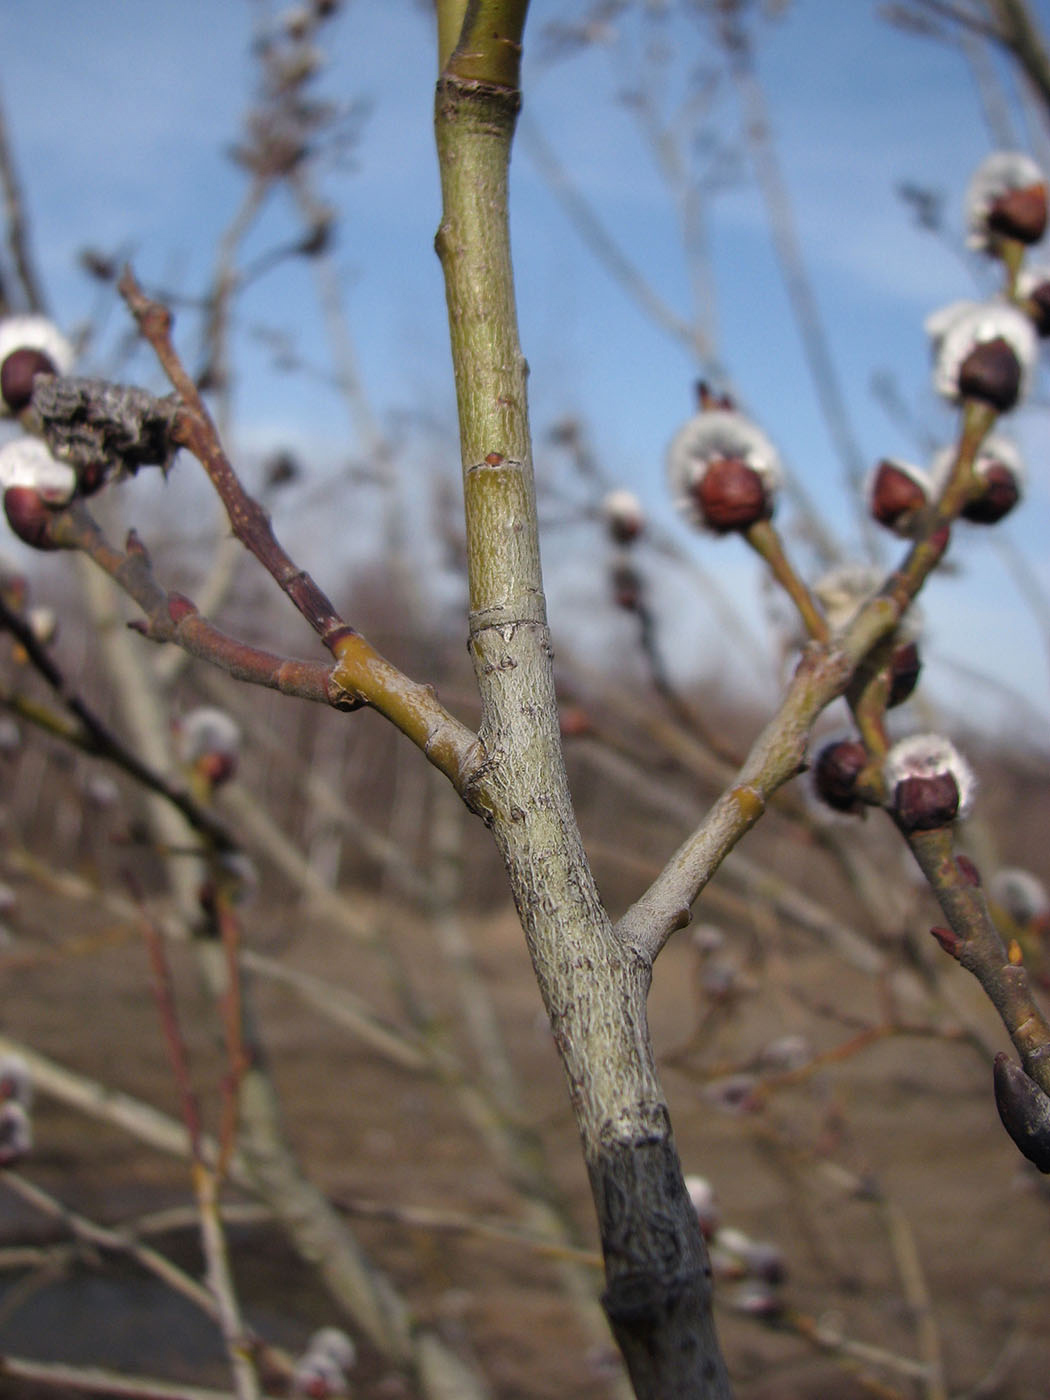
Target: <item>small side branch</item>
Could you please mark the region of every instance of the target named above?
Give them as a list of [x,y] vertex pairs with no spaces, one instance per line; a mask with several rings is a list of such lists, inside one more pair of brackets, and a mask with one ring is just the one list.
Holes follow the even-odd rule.
[[[10,609],[0,594],[0,627],[8,631],[17,639],[32,664],[74,717],[80,727],[63,730],[62,737],[74,743],[84,751],[108,760],[126,772],[148,790],[162,796],[180,811],[194,830],[206,837],[218,850],[231,850],[235,844],[222,822],[198,803],[190,793],[147,765],[112,732],[77,693],[70,690],[64,677],[52,658],[22,618]],[[13,697],[10,704],[26,717],[57,733],[58,728],[51,718],[29,704],[19,704]]]
[[1050,1095],[1050,1026],[1035,1000],[1025,967],[1012,959],[990,915],[984,896],[968,865],[955,860],[951,826],[909,833],[904,837],[949,922],[949,928],[932,930],[944,949],[977,978],[1001,1018],[1022,1059],[1025,1071],[1045,1092]]
[[464,793],[481,758],[476,735],[443,708],[431,687],[412,681],[382,656],[338,612],[310,575],[294,563],[277,540],[264,508],[246,492],[223,449],[219,435],[196,386],[174,348],[171,337],[172,318],[168,309],[144,295],[129,268],[120,279],[120,291],[182,401],[172,426],[172,439],[196,456],[222,500],[234,534],[271,575],[336,659],[327,687],[329,702],[348,708],[367,703],[390,720]]
[[809,735],[817,716],[846,689],[863,660],[892,632],[948,549],[951,526],[968,496],[970,470],[981,443],[995,420],[995,411],[980,404],[969,403],[956,461],[943,497],[929,512],[921,537],[915,541],[900,567],[889,575],[880,591],[862,608],[841,638],[822,646],[811,646],[801,661],[779,711],[754,744],[734,783],[725,791],[696,831],[684,842],[646,892],[624,915],[615,929],[619,937],[650,962],[657,956],[670,936],[689,921],[689,909],[728,853],[760,817],[774,792],[803,769]]

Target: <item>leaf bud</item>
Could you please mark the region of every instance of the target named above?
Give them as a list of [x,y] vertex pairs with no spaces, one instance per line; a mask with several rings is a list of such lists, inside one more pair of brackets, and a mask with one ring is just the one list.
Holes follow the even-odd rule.
[[907,535],[911,524],[928,503],[930,494],[930,484],[926,474],[916,467],[899,459],[882,459],[869,476],[866,492],[870,514],[878,523],[902,535]]
[[889,750],[884,765],[884,774],[890,807],[900,827],[906,832],[936,829],[949,824],[958,816],[964,816],[971,805],[976,783],[972,770],[950,742],[937,734],[919,734],[900,741]]
[[1044,265],[1037,267],[1024,267],[1018,275],[1017,293],[1023,300],[1025,309],[1034,324],[1037,334],[1042,338],[1050,337],[1050,267]]
[[678,431],[668,450],[669,479],[675,503],[690,522],[720,534],[746,530],[750,526],[771,516],[782,476],[778,454],[766,436],[744,416],[729,409],[714,409],[700,412]]
[[642,507],[637,497],[631,492],[625,489],[618,489],[608,493],[602,503],[601,512],[613,541],[618,544],[625,545],[634,542],[643,531],[645,522]]
[[1039,165],[1024,153],[1001,151],[992,154],[981,162],[971,179],[966,193],[966,213],[969,246],[993,254],[997,253],[1001,239],[1008,238],[1026,244],[1038,243],[1045,231],[1047,219],[1047,187],[1043,172]]
[[1050,1174],[1050,1098],[1006,1053],[1000,1052],[994,1060],[994,1094],[999,1115],[1006,1131],[1022,1154],[1044,1174]]
[[30,403],[35,377],[42,373],[57,375],[68,374],[74,363],[74,352],[70,343],[47,317],[36,315],[18,315],[0,319],[0,414],[18,414]]
[[[979,449],[973,465],[973,490],[969,499],[960,511],[962,517],[974,523],[993,524],[1002,519],[1021,499],[1026,485],[1026,469],[1019,450],[1013,441],[999,434],[987,437]],[[950,445],[936,454],[931,465],[931,475],[936,493],[942,491],[955,465],[958,450]]]
[[982,524],[995,524],[1011,511],[1021,498],[1025,485],[1025,470],[1020,454],[1013,443],[1002,437],[994,437],[986,440],[978,454],[974,467],[974,474],[982,490],[963,507],[962,515],[969,521]]
[[53,512],[36,489],[25,486],[13,486],[6,489],[3,496],[4,512],[9,526],[14,534],[30,547],[42,550],[53,550],[60,547],[52,536]]
[[38,374],[54,375],[55,365],[43,351],[25,347],[14,351],[0,364],[0,395],[11,414],[19,414],[31,402],[34,380]]
[[196,770],[212,786],[219,786],[233,777],[237,766],[241,736],[240,728],[230,715],[217,707],[201,706],[189,712],[178,721],[175,732],[177,754],[181,763]]
[[890,683],[887,705],[892,708],[903,703],[912,695],[918,682],[922,666],[918,643],[913,640],[903,643],[894,649],[890,663]]
[[835,810],[846,813],[854,813],[861,810],[862,804],[855,791],[857,779],[868,762],[868,754],[863,744],[855,740],[843,740],[829,744],[822,749],[813,768],[813,781],[816,792],[823,802]]
[[927,317],[925,327],[931,338],[934,357],[934,380],[938,393],[954,402],[969,399],[985,402],[999,412],[1007,412],[1024,396],[1037,359],[1037,337],[1031,320],[1016,307],[1004,302],[956,302]]
[[964,358],[958,369],[958,389],[960,397],[985,402],[1000,412],[1008,411],[1017,403],[1022,380],[1022,365],[1011,343],[1003,335],[992,339],[978,343]]

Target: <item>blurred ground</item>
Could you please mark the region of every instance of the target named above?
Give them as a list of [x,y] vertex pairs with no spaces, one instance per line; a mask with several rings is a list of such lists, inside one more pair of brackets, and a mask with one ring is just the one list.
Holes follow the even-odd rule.
[[[751,990],[718,1007],[698,989],[701,957],[684,934],[660,960],[650,1009],[656,1045],[675,1061],[664,1072],[684,1165],[714,1182],[727,1223],[780,1247],[787,1261],[784,1307],[866,1346],[911,1359],[918,1357],[917,1322],[901,1277],[914,1238],[951,1395],[1043,1400],[1050,1394],[1050,1196],[998,1127],[987,1064],[970,1043],[920,1035],[890,1036],[768,1092],[760,1107],[729,1113],[709,1103],[704,1086],[787,1033],[804,1033],[818,1052],[847,1044],[857,1027],[880,1022],[880,986],[797,934],[773,927],[760,954],[742,943]],[[522,1208],[447,1087],[391,1064],[305,1007],[295,991],[258,981],[253,990],[292,1137],[313,1177],[343,1205],[421,1207],[515,1224]],[[359,1218],[360,1237],[423,1318],[475,1355],[499,1398],[523,1400],[605,1396],[608,1358],[587,1343],[548,1259],[523,1247],[470,1234]],[[175,1101],[138,934],[122,920],[36,891],[23,879],[18,937],[6,954],[4,1033],[173,1114]],[[171,1296],[112,1258],[72,1250],[31,1268],[4,1268],[0,1309],[0,1351],[226,1384],[212,1329]],[[538,1129],[584,1244],[594,1244],[590,1203],[565,1094],[513,913],[501,909],[463,919],[521,1078],[529,1121]],[[185,1168],[137,1145],[128,1135],[41,1095],[34,1114],[36,1146],[23,1174],[96,1220],[116,1222],[188,1200]],[[722,1309],[720,1328],[742,1400],[815,1400],[876,1394],[925,1395],[916,1381],[877,1364],[859,1364],[860,1375],[793,1336]],[[233,1229],[234,1266],[250,1318],[270,1339],[295,1348],[315,1326],[337,1320],[316,1286],[272,1230],[259,1225]],[[251,944],[393,1012],[379,958],[295,905],[255,910]],[[355,913],[396,945],[417,991],[437,1012],[439,1033],[460,1040],[454,992],[431,929],[413,908],[369,894],[355,899]],[[180,1001],[198,1084],[213,1119],[220,1068],[189,949],[175,949]],[[0,1265],[13,1247],[69,1240],[65,1230],[20,1203],[0,1179]],[[409,1395],[403,1381],[365,1348],[354,1393],[364,1397]],[[950,968],[957,994],[993,1039],[996,1029],[962,973]],[[182,1263],[197,1266],[193,1229],[160,1240]],[[709,1027],[694,1050],[683,1052],[703,1014]]]

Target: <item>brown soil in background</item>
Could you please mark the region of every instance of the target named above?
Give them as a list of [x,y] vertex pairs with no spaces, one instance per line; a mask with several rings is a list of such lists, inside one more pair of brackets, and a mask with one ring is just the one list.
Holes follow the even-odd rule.
[[[699,956],[685,934],[660,958],[651,1004],[653,1036],[669,1063],[664,1074],[684,1167],[714,1182],[726,1222],[780,1248],[787,1262],[784,1307],[868,1347],[915,1359],[919,1325],[901,1279],[911,1230],[952,1395],[1046,1400],[1050,1390],[1050,1195],[1002,1133],[992,1100],[990,1064],[969,1043],[915,1034],[885,1038],[765,1094],[759,1107],[731,1113],[711,1104],[704,1085],[716,1069],[736,1070],[785,1033],[804,1033],[818,1052],[831,1050],[881,1018],[879,987],[800,935],[769,928],[760,947],[742,933],[735,947],[753,989],[717,1010],[698,990]],[[345,1205],[423,1207],[518,1224],[522,1207],[448,1088],[393,1065],[305,1007],[295,991],[256,981],[253,991],[292,1138],[314,1180]],[[401,1287],[418,1316],[475,1357],[500,1400],[606,1397],[611,1353],[586,1339],[550,1260],[525,1248],[477,1236],[358,1218],[354,1224],[372,1257]],[[135,930],[94,908],[40,895],[23,882],[18,938],[6,953],[4,1031],[48,1055],[175,1114],[176,1100],[149,988],[146,955]],[[0,1350],[22,1355],[228,1385],[213,1329],[164,1290],[115,1259],[73,1250],[36,1269],[8,1267],[0,1278]],[[595,1247],[592,1212],[574,1125],[516,920],[503,906],[489,916],[470,915],[465,924],[520,1077],[529,1121],[542,1135],[552,1172],[586,1245]],[[185,1167],[139,1146],[130,1136],[40,1095],[34,1111],[36,1146],[23,1174],[95,1219],[112,1223],[189,1200]],[[925,1396],[921,1383],[873,1363],[844,1367],[790,1333],[720,1309],[720,1331],[741,1400],[842,1400],[879,1393]],[[231,1229],[234,1268],[248,1316],[267,1337],[294,1350],[316,1326],[342,1321],[273,1229],[258,1224]],[[254,910],[250,944],[396,1012],[378,958],[292,906]],[[361,897],[356,912],[396,947],[449,1042],[462,1045],[460,1013],[432,931],[417,914],[390,900]],[[198,1088],[214,1125],[220,1074],[209,1007],[199,991],[190,949],[172,953]],[[65,1231],[25,1206],[0,1182],[0,1247],[68,1241]],[[361,1397],[411,1396],[403,1379],[364,1346],[352,1393]],[[965,973],[949,968],[955,994],[993,1041],[1003,1039]],[[194,1232],[188,1227],[158,1241],[182,1263],[199,1269]],[[712,1016],[698,1049],[682,1054],[704,1012]],[[858,1372],[894,1387],[872,1391]]]

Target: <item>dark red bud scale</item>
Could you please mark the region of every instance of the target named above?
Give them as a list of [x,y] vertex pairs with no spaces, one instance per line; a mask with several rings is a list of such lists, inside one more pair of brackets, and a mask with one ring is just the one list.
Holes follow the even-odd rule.
[[106,464],[98,459],[85,464],[74,466],[79,493],[83,496],[89,496],[95,494],[105,484],[107,477],[107,471]]
[[877,468],[872,484],[870,503],[871,514],[876,521],[891,529],[915,514],[927,504],[926,494],[921,484],[913,477],[889,461],[882,461]]
[[772,514],[772,502],[761,474],[739,458],[722,458],[712,461],[693,489],[695,498],[707,526],[719,534],[743,530]]
[[985,402],[1001,413],[1012,409],[1017,402],[1022,381],[1022,368],[1016,352],[1003,336],[979,344],[964,358],[959,370],[958,380],[960,396]]
[[987,216],[987,225],[990,231],[1026,244],[1037,243],[1042,237],[1047,225],[1047,188],[1045,184],[1039,183],[1004,193],[992,203]]
[[1026,308],[1040,337],[1045,338],[1050,336],[1050,280],[1039,283],[1030,293],[1026,302]]
[[0,372],[0,394],[12,413],[19,413],[30,403],[35,377],[39,374],[55,375],[56,367],[48,356],[38,349],[24,347],[13,351],[4,359]]
[[1044,1174],[1050,1174],[1050,1098],[1007,1054],[1000,1052],[994,1059],[994,1088],[996,1103],[1003,1126],[1022,1154]]
[[894,812],[903,831],[933,830],[948,824],[957,816],[959,805],[959,791],[954,775],[948,771],[927,776],[907,777],[898,782],[893,800]]
[[1006,516],[1014,507],[1020,498],[1020,491],[1014,473],[1003,463],[995,462],[980,471],[979,478],[983,488],[981,494],[970,500],[963,508],[961,514],[969,521],[981,524],[995,524]]
[[168,599],[168,609],[171,620],[177,624],[183,621],[186,617],[196,615],[198,610],[195,604],[183,595],[178,593],[171,593]]
[[235,755],[221,752],[211,752],[202,755],[197,761],[196,766],[200,774],[212,788],[222,786],[234,776],[237,768],[237,760]]
[[966,883],[974,887],[981,887],[981,881],[980,873],[974,862],[964,855],[958,855],[956,859],[956,867]]
[[826,746],[819,754],[813,770],[815,788],[822,800],[835,810],[854,813],[861,806],[855,791],[857,778],[868,762],[867,750],[860,742],[844,740]]
[[933,926],[930,930],[931,935],[935,938],[943,950],[955,959],[959,959],[961,944],[961,939],[952,929],[942,926]]
[[891,707],[901,704],[909,698],[915,690],[921,670],[921,660],[917,643],[913,641],[898,646],[893,653],[890,665],[890,686],[887,704]]
[[5,513],[9,526],[16,536],[31,547],[43,550],[53,550],[60,547],[52,538],[51,531],[53,515],[41,496],[34,488],[25,486],[12,486],[5,491],[3,500]]

